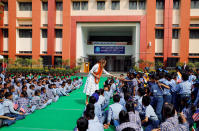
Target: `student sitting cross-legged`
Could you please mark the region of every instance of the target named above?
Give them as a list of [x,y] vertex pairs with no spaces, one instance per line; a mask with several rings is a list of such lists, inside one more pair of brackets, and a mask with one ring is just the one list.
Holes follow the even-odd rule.
[[15,118],[13,118],[5,116],[4,109],[3,101],[4,101],[2,96],[0,96],[0,127],[5,126],[9,126],[15,123]]
[[5,94],[5,98],[6,98],[3,103],[5,116],[12,117],[16,118],[16,120],[20,120],[25,118],[25,115],[22,114],[25,114],[14,110],[14,103],[12,101],[13,97],[12,93],[8,92]]

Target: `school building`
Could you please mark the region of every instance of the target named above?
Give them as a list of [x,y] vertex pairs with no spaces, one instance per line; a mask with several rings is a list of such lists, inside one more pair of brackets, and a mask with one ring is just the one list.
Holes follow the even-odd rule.
[[17,59],[17,57],[24,58],[29,58],[36,59],[43,58],[44,64],[48,65],[55,64],[58,58],[66,59],[70,59],[71,66],[75,66],[77,59],[81,58],[93,65],[98,57],[105,57],[108,61],[108,71],[125,71],[140,59],[154,62],[161,61],[167,64],[167,66],[174,66],[178,61],[183,62],[199,62],[199,0],[1,0],[4,4],[4,9],[0,23],[0,54],[7,58]]

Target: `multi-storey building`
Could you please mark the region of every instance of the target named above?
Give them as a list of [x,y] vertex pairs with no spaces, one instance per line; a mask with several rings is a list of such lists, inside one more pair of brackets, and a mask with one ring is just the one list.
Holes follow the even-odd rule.
[[3,17],[0,21],[0,54],[6,57],[14,59],[17,57],[37,59],[42,57],[45,64],[56,64],[57,58],[70,59],[71,66],[75,66],[75,61],[79,58],[87,58],[91,65],[94,63],[97,57],[102,56],[106,58],[109,63],[108,70],[113,71],[126,71],[132,64],[141,59],[153,62],[161,61],[167,63],[168,66],[174,66],[178,61],[183,62],[195,62],[199,61],[199,0],[2,0],[4,3],[4,8]]

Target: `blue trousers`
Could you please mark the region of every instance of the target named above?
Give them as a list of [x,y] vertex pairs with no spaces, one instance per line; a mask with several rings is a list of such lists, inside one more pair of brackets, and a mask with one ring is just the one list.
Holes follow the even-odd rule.
[[166,103],[171,103],[172,99],[172,95],[163,95],[164,101],[164,103],[168,102]]
[[13,118],[17,118],[14,120],[20,120],[25,119],[25,115],[21,115],[12,113],[9,113],[5,114],[5,116],[12,117]]
[[148,124],[144,130],[145,131],[150,131],[156,128],[158,128],[158,126],[160,122],[159,120],[149,120]]
[[153,96],[152,106],[153,106],[155,110],[159,120],[162,121],[162,114],[163,100],[163,96]]
[[9,126],[15,123],[17,121],[13,120],[3,119],[3,125],[8,126]]

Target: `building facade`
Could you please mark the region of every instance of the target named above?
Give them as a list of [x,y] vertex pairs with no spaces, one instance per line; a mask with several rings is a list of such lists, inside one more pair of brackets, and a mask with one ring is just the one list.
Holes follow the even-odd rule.
[[108,71],[125,71],[140,59],[155,62],[160,61],[165,63],[169,66],[174,66],[178,62],[199,62],[199,0],[2,0],[4,4],[4,9],[0,23],[0,54],[7,58],[17,59],[16,57],[38,59],[43,58],[45,64],[57,64],[56,60],[60,58],[65,60],[69,58],[71,66],[75,66],[77,58],[83,58],[93,64],[96,62],[96,58],[105,57],[109,63]]

